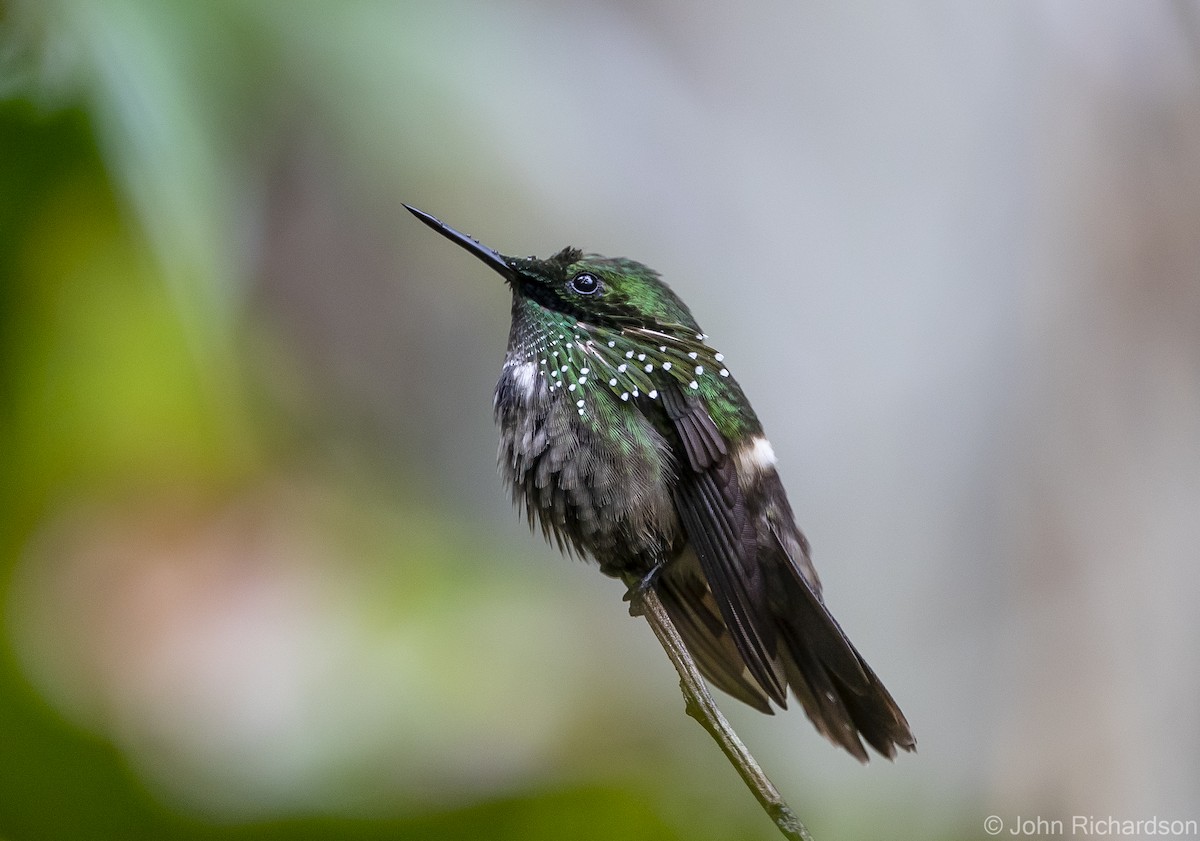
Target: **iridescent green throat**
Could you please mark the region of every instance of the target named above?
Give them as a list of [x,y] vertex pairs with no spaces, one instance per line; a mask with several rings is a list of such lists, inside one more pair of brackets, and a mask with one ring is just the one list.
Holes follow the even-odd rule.
[[614,328],[593,324],[543,306],[520,295],[514,302],[513,334],[508,365],[528,365],[517,378],[528,389],[543,382],[551,395],[565,390],[581,417],[596,411],[596,396],[604,390],[624,402],[642,399],[657,400],[664,375],[678,385],[682,393],[696,395],[708,403],[715,423],[723,434],[738,436],[758,427],[756,419],[746,416],[740,390],[724,363],[724,355],[708,344],[706,335],[682,324],[658,324],[654,328],[637,326]]

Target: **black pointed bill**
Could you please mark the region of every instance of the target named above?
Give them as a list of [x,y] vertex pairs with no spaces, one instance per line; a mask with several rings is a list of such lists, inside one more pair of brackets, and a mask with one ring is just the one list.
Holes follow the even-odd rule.
[[517,274],[505,257],[498,252],[482,244],[473,238],[454,229],[433,216],[405,203],[404,207],[425,224],[445,237],[467,250],[511,282],[516,280]]

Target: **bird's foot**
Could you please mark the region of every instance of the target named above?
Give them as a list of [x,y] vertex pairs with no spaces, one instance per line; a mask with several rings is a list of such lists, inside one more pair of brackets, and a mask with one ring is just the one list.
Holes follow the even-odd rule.
[[645,594],[655,586],[658,577],[666,565],[667,561],[659,561],[650,570],[635,583],[630,586],[623,599],[630,603],[629,612],[631,616],[638,617],[644,615],[644,607],[642,603]]

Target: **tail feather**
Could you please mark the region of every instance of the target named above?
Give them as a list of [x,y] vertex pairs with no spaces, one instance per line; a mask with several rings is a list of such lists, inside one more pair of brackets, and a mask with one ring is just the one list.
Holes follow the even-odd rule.
[[798,651],[789,650],[785,660],[785,672],[793,694],[797,697],[810,720],[819,732],[833,743],[842,747],[862,762],[867,762],[869,758],[859,738],[859,730],[839,691],[838,683],[809,650],[802,649]]
[[[863,741],[884,757],[894,759],[898,749],[915,751],[915,741],[903,713],[824,605],[817,590],[787,553],[776,550],[763,558],[770,570],[771,610],[760,619],[771,623],[776,643],[775,663],[808,717],[820,733],[864,763],[870,759]],[[718,689],[767,714],[773,713],[771,699],[750,673],[726,625],[717,602],[700,569],[694,553],[688,550],[663,571],[655,586],[662,602],[703,675]]]
[[725,625],[714,597],[696,568],[694,557],[678,558],[660,577],[656,589],[666,610],[701,672],[712,684],[733,697],[766,714],[774,714],[769,699],[748,671]]
[[915,742],[904,716],[887,690],[826,612],[829,622],[827,632],[835,633],[859,665],[864,679],[852,687],[822,657],[820,651],[830,643],[827,636],[822,645],[813,645],[796,634],[793,626],[784,632],[782,651],[788,683],[816,728],[833,743],[841,746],[865,764],[869,758],[862,744],[862,738],[880,754],[890,759],[895,757],[897,747],[908,751],[915,750]]
[[869,761],[859,736],[883,756],[894,759],[897,747],[907,751],[915,750],[915,741],[905,717],[888,691],[844,633],[816,593],[792,564],[786,564],[777,584],[789,596],[782,602],[789,606],[788,615],[775,618],[780,627],[781,651],[789,684],[817,729],[833,742],[845,748],[862,762]]

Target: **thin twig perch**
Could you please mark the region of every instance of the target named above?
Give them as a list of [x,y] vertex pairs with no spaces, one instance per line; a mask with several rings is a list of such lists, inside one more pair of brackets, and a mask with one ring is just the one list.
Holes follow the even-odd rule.
[[717,706],[667,612],[652,585],[633,597],[634,610],[644,615],[680,676],[680,685],[685,699],[687,714],[699,722],[716,742],[784,837],[798,841],[814,841],[808,830],[784,800]]

